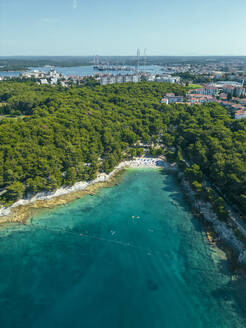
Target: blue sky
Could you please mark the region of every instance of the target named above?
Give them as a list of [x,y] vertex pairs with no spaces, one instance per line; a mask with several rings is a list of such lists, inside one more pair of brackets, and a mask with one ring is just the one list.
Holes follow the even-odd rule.
[[96,55],[135,55],[137,48],[143,49],[147,48],[147,55],[246,55],[246,0],[130,0],[0,0],[0,55]]

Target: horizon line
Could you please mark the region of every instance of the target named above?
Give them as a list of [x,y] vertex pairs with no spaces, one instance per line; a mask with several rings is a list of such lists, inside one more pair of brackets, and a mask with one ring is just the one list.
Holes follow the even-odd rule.
[[[88,55],[0,55],[0,59],[2,57],[92,57],[96,56],[103,57],[135,57],[138,55],[115,55],[103,55],[95,54],[92,54]],[[147,55],[147,57],[246,57],[246,53],[245,55],[231,55],[227,54],[219,55],[215,55],[209,54],[211,55]]]

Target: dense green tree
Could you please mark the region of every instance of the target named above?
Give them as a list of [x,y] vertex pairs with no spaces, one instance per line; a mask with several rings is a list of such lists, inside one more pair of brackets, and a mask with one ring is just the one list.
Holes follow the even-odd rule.
[[30,81],[0,81],[0,102],[4,102],[0,108],[1,119],[0,124],[0,191],[6,191],[0,195],[0,204],[10,203],[26,194],[55,189],[62,185],[70,185],[79,180],[89,180],[95,178],[96,174],[103,171],[109,173],[122,159],[127,154],[142,156],[143,150],[132,148],[138,143],[150,144],[152,155],[164,154],[171,160],[176,161],[200,196],[212,200],[220,217],[226,217],[221,200],[216,202],[216,196],[204,188],[204,180],[208,181],[224,198],[246,214],[246,120],[233,120],[227,110],[216,104],[209,104],[189,106],[180,104],[166,105],[159,102],[166,92],[173,92],[178,95],[184,95],[188,89],[179,85],[164,83],[141,82],[136,84],[130,83],[100,86],[94,81],[88,81],[84,85],[65,88],[60,86],[40,85]]
[[65,180],[65,184],[71,186],[76,182],[76,168],[74,167],[69,167],[66,172]]
[[14,182],[6,187],[6,193],[4,193],[3,197],[8,201],[15,201],[23,196],[25,189],[25,187],[21,182],[18,181]]

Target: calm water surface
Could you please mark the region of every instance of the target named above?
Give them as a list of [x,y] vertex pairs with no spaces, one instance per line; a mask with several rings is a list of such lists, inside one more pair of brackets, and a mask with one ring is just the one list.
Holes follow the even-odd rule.
[[[55,67],[56,71],[65,75],[66,76],[75,75],[84,76],[96,74],[104,74],[108,73],[116,75],[117,74],[133,74],[132,70],[131,72],[123,71],[100,71],[93,69],[93,68],[92,64],[91,66],[87,66],[65,67]],[[160,66],[154,65],[146,65],[145,67],[143,66],[139,66],[140,71],[145,71],[151,73],[164,73],[164,71],[162,71]],[[0,76],[13,77],[17,77],[24,72],[19,71],[11,72],[4,71],[0,71]],[[43,71],[47,73],[49,72],[50,68],[51,67],[29,67],[31,71],[36,70]]]
[[198,219],[194,218],[173,177],[158,170],[128,170],[124,175],[120,184],[113,187],[101,189],[95,196],[89,196],[33,217],[30,225],[20,226],[13,226],[0,232],[0,327],[34,328],[38,327],[123,328],[175,328],[200,328],[245,328],[246,298],[245,281],[231,274],[223,252],[215,249],[209,245],[202,227]]

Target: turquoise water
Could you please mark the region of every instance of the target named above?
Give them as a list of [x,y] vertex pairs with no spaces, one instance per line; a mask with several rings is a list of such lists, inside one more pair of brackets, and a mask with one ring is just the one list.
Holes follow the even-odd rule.
[[245,328],[246,299],[245,280],[231,275],[224,254],[209,245],[202,226],[198,219],[193,216],[180,191],[173,176],[157,170],[128,170],[123,176],[122,181],[114,187],[101,189],[95,196],[87,196],[71,203],[40,214],[32,219],[29,225],[13,226],[0,232],[0,327],[27,328],[32,327],[129,328],[139,327],[144,328],[204,327],[215,328]]

